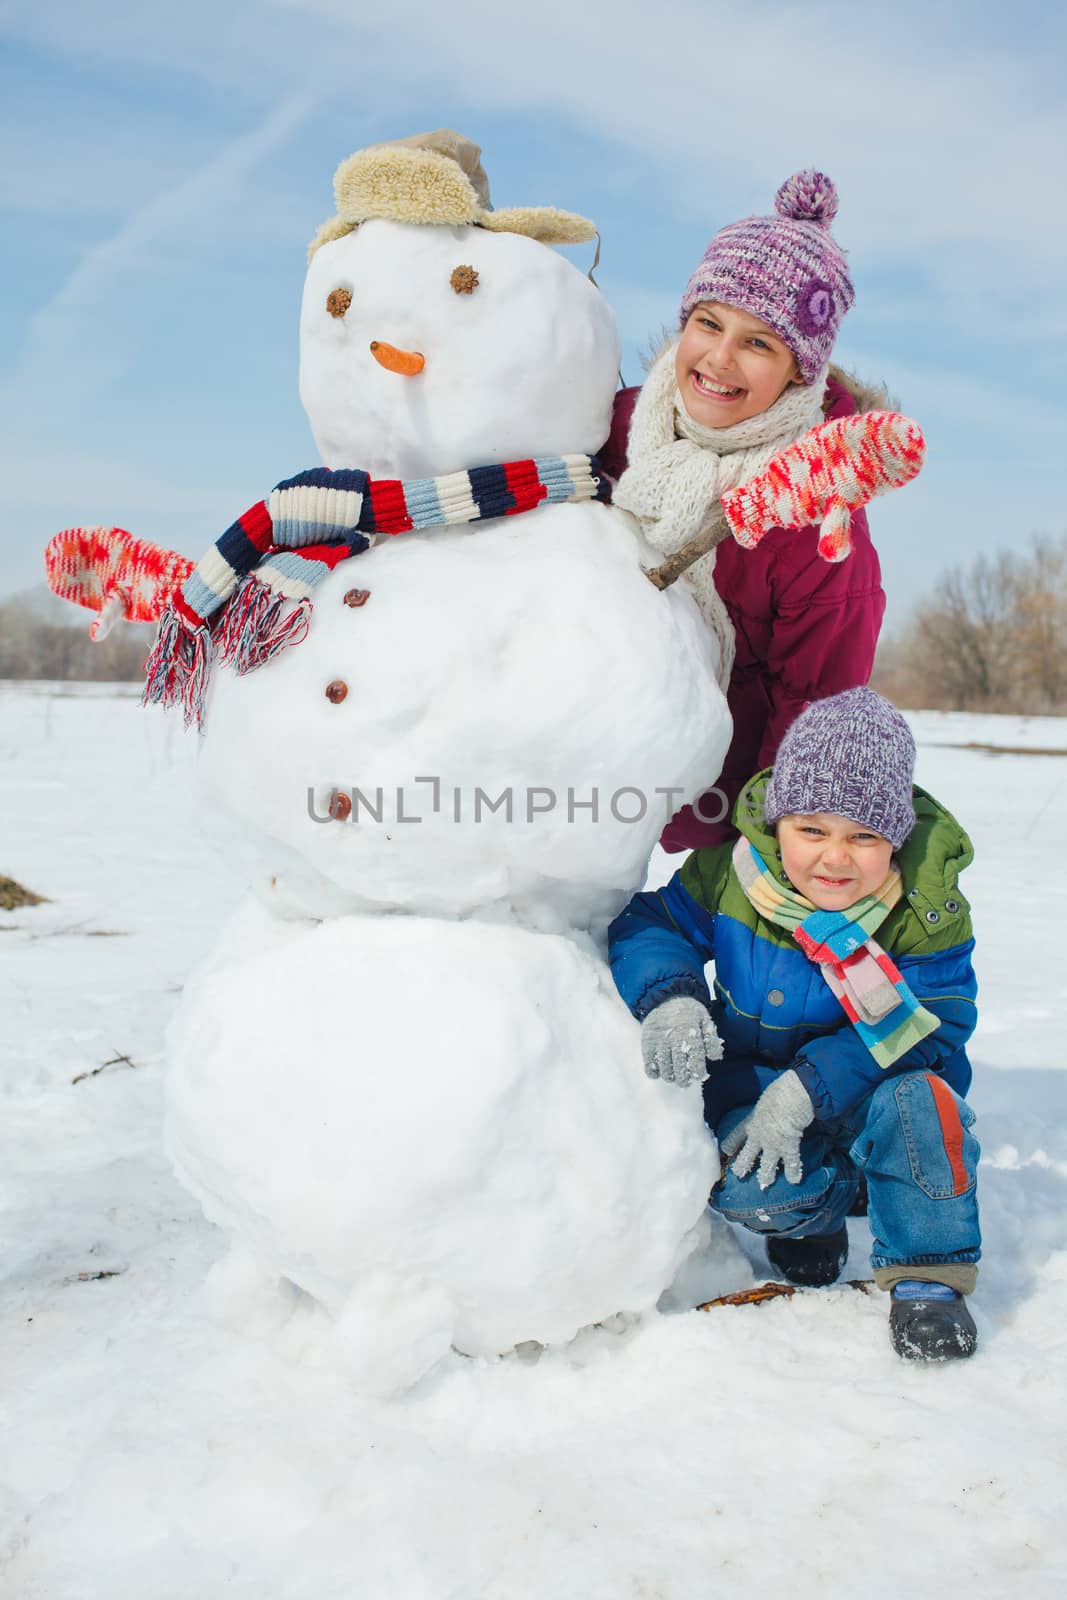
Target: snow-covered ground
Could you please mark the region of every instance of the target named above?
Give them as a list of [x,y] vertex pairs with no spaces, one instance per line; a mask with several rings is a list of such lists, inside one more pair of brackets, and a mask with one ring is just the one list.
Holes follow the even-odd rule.
[[[21,1600],[346,1600],[397,1596],[399,1600],[671,1600],[770,1593],[898,1598],[899,1593],[1058,1596],[1066,1589],[1063,1329],[1067,1323],[1067,1077],[1063,1055],[1064,961],[1057,917],[1067,886],[1067,722],[915,713],[920,778],[971,830],[978,857],[964,880],[978,926],[982,1016],[974,1044],[985,1256],[974,1306],[983,1344],[973,1362],[942,1370],[903,1366],[888,1347],[885,1301],[842,1288],[755,1308],[690,1311],[693,1302],[765,1277],[754,1241],[735,1251],[714,1243],[691,1264],[662,1314],[588,1330],[567,1348],[486,1361],[450,1356],[401,1400],[363,1399],[309,1346],[251,1338],[214,1322],[202,1282],[224,1243],[171,1175],[160,1140],[164,1030],[185,977],[244,888],[237,843],[219,829],[210,855],[194,827],[190,790],[195,744],[176,720],[142,713],[133,688],[0,684],[0,869],[50,901],[0,915],[3,1452],[0,1458],[0,1594]],[[866,1223],[855,1220],[848,1277],[866,1272]],[[1063,755],[993,754],[972,745],[1063,751]]]

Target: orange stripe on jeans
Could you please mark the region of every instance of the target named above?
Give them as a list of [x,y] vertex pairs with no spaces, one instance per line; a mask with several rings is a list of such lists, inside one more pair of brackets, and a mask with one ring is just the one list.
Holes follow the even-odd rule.
[[953,1094],[940,1078],[932,1074],[927,1074],[939,1120],[943,1142],[954,1180],[953,1197],[963,1194],[968,1186],[968,1177],[962,1154],[964,1132],[958,1108]]

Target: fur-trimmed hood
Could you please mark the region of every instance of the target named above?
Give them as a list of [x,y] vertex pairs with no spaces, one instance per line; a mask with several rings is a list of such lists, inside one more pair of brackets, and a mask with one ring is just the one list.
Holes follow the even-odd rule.
[[829,380],[838,384],[849,392],[855,401],[857,412],[861,413],[874,410],[899,410],[899,405],[890,394],[884,382],[869,383],[834,362],[829,365]]

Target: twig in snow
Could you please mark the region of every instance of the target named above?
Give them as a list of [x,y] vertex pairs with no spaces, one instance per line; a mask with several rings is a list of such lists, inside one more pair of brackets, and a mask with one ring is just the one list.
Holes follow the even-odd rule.
[[[697,1309],[707,1311],[717,1307],[756,1304],[779,1298],[790,1298],[797,1294],[807,1292],[802,1286],[775,1281],[771,1281],[738,1292],[722,1295],[699,1305]],[[842,1286],[868,1294],[874,1286],[873,1280],[846,1280]]]
[[63,1283],[67,1285],[78,1282],[96,1281],[113,1278],[121,1275],[128,1269],[124,1268],[104,1269],[92,1271],[81,1271],[64,1278]]
[[962,744],[955,744],[944,742],[935,742],[932,747],[950,749],[960,749],[998,755],[1032,756],[1037,757],[1067,757],[1067,747],[1048,747],[998,744],[969,741]]
[[31,906],[47,903],[47,899],[26,888],[8,876],[0,875],[0,909],[11,910],[21,906]]
[[79,1074],[72,1080],[72,1086],[88,1078],[95,1077],[112,1066],[123,1065],[136,1070],[136,1065],[127,1054],[117,1053],[111,1059],[92,1069]]

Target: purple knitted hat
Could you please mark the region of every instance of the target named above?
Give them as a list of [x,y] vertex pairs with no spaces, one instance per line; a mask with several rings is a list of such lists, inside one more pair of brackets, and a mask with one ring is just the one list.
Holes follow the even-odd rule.
[[812,169],[795,173],[777,191],[774,216],[752,216],[718,230],[685,290],[681,308],[681,326],[685,324],[694,306],[703,301],[716,301],[739,308],[767,323],[791,348],[805,383],[811,383],[829,358],[840,321],[855,300],[844,254],[829,231],[838,207],[837,192],[830,178]]
[[911,791],[916,751],[913,736],[903,716],[891,703],[869,688],[861,687],[809,704],[784,734],[765,793],[764,814],[769,825],[790,814],[830,813],[843,816],[877,832],[899,849],[916,823]]

